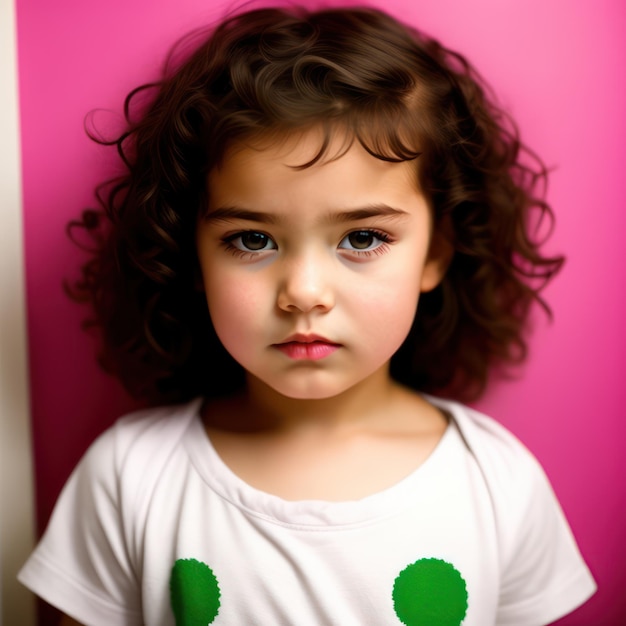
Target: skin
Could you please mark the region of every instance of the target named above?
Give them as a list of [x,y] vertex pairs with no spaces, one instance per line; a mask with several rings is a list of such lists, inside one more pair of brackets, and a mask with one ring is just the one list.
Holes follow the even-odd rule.
[[449,261],[449,247],[433,231],[431,210],[418,185],[415,163],[388,163],[372,157],[356,142],[346,151],[346,137],[338,130],[324,159],[305,169],[294,168],[310,160],[320,147],[320,132],[313,130],[232,147],[221,165],[209,175],[209,207],[197,226],[197,248],[207,302],[215,330],[228,351],[247,371],[247,390],[243,395],[211,403],[204,409],[205,426],[215,448],[230,469],[253,486],[287,499],[351,500],[384,489],[412,472],[433,450],[446,428],[446,419],[418,395],[396,384],[389,375],[389,360],[403,342],[414,319],[420,293],[434,288],[440,282]]

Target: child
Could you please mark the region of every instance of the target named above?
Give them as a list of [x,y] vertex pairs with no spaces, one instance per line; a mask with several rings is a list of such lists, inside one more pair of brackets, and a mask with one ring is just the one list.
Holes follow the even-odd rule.
[[[98,248],[85,266],[75,294],[91,301],[103,338],[102,361],[135,394],[159,406],[123,418],[95,442],[65,486],[43,540],[20,574],[22,582],[81,624],[287,625],[544,625],[575,609],[591,595],[595,587],[546,478],[531,454],[502,426],[463,405],[431,394],[468,400],[483,391],[490,368],[522,361],[526,348],[523,331],[529,308],[557,269],[563,259],[543,256],[534,234],[541,217],[553,217],[537,190],[546,169],[523,148],[506,116],[489,101],[479,78],[464,58],[374,9],[343,9],[310,11],[295,8],[254,10],[223,21],[185,61],[168,70],[162,81],[131,93],[125,105],[129,128],[116,142],[128,171],[102,194],[103,212],[86,212],[79,223],[93,235]],[[154,93],[135,120],[136,95]]]

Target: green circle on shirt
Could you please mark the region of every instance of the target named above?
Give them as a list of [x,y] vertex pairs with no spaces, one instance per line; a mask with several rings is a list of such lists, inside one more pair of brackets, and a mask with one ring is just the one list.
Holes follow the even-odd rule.
[[419,560],[403,569],[394,582],[393,593],[394,609],[401,622],[407,626],[459,626],[466,615],[468,595],[465,582],[462,576],[451,564],[439,559],[430,558]]
[[180,559],[175,562],[170,575],[170,590],[171,604],[177,626],[206,626],[214,620],[218,613],[220,605],[220,592],[218,582],[211,568],[204,563],[195,559]]

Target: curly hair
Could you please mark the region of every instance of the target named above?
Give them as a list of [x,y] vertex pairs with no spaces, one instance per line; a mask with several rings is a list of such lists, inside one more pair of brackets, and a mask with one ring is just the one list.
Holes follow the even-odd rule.
[[72,237],[76,226],[87,230],[95,245],[71,291],[75,298],[92,303],[94,315],[90,321],[102,334],[100,360],[105,369],[117,375],[132,394],[152,402],[179,402],[197,395],[211,396],[231,392],[244,383],[244,372],[221,345],[213,329],[203,292],[197,288],[199,271],[195,247],[196,221],[208,205],[207,177],[233,143],[267,133],[283,133],[316,125],[325,128],[326,137],[317,156],[303,167],[309,167],[325,154],[332,132],[340,125],[373,156],[387,161],[414,161],[420,187],[432,202],[435,228],[446,235],[455,253],[443,281],[434,291],[423,294],[411,331],[390,364],[393,378],[415,389],[469,400],[484,391],[490,369],[522,362],[527,353],[526,322],[534,301],[550,312],[539,292],[562,265],[563,257],[542,255],[539,226],[546,217],[552,227],[554,214],[543,198],[548,173],[541,160],[522,144],[513,121],[495,104],[485,83],[464,57],[375,8],[338,8],[313,11],[292,7],[259,9],[232,16],[213,28],[180,63],[169,57],[161,81],[136,88],[125,100],[126,131],[106,145],[116,145],[126,173],[98,188],[99,209],[86,211],[68,226]]

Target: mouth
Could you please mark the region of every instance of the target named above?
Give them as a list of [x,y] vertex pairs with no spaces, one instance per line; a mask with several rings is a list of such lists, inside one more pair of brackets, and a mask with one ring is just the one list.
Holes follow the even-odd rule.
[[297,334],[288,338],[283,342],[272,345],[290,359],[297,360],[306,360],[315,361],[320,360],[329,356],[342,346],[323,337],[316,335],[305,335]]

